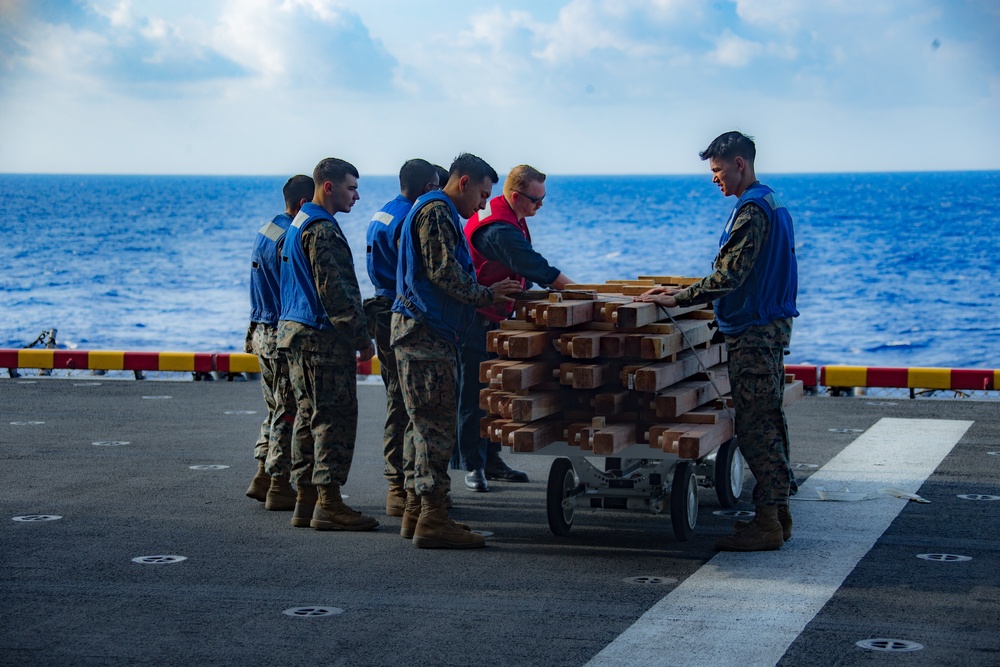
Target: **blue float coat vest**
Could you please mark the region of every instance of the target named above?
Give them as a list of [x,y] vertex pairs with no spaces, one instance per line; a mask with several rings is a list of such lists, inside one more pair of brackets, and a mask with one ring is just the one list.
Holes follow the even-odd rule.
[[281,312],[280,279],[280,246],[292,221],[291,217],[286,213],[282,213],[266,224],[257,232],[251,256],[252,267],[250,281],[251,321],[276,326]]
[[758,205],[768,217],[770,228],[765,242],[748,277],[739,288],[715,301],[714,307],[720,331],[728,335],[738,335],[751,326],[764,325],[777,319],[799,316],[796,307],[797,283],[797,263],[795,255],[793,226],[791,216],[772,189],[757,182],[746,190],[739,199],[720,239],[720,248],[727,242],[739,210],[749,202]]
[[303,205],[288,229],[282,251],[281,290],[282,300],[281,320],[295,321],[317,329],[326,330],[334,329],[319,298],[309,262],[302,248],[301,234],[315,221],[323,219],[329,220],[339,227],[334,217],[318,205],[310,202]]
[[432,202],[443,200],[449,207],[457,241],[454,252],[455,259],[468,274],[475,276],[472,258],[461,225],[461,218],[456,208],[446,194],[439,190],[427,193],[418,198],[404,220],[400,234],[399,253],[396,278],[397,294],[392,310],[417,320],[454,345],[461,345],[465,338],[467,330],[475,315],[474,307],[456,300],[433,284],[427,277],[421,256],[417,237],[413,229],[413,220],[421,209]]
[[394,299],[396,295],[396,274],[398,259],[397,243],[399,239],[402,224],[414,203],[401,194],[374,213],[367,231],[367,268],[369,277],[375,289],[375,295]]

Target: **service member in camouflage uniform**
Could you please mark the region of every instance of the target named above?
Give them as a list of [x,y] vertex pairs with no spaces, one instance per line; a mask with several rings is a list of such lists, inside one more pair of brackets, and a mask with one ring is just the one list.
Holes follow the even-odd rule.
[[716,545],[719,550],[748,551],[779,549],[791,536],[792,520],[788,505],[796,486],[790,463],[789,436],[783,408],[784,376],[783,351],[790,343],[797,288],[797,269],[792,218],[773,190],[757,181],[754,171],[755,146],[751,138],[737,132],[726,133],[715,139],[699,157],[710,162],[714,181],[725,195],[739,198],[720,240],[720,250],[714,262],[715,272],[683,290],[663,287],[654,288],[636,300],[652,302],[667,307],[713,302],[720,330],[725,334],[739,448],[756,480],[752,498],[757,510],[753,521],[736,523],[734,535],[719,539]]
[[268,510],[285,511],[294,509],[295,493],[290,484],[292,423],[296,409],[285,356],[277,347],[277,326],[281,310],[280,287],[280,257],[286,231],[303,204],[311,200],[314,192],[313,178],[303,175],[290,177],[283,189],[285,212],[278,215],[258,231],[251,256],[251,315],[245,343],[245,352],[257,355],[261,373],[261,383],[267,411],[254,452],[258,465],[258,470],[247,491],[247,496],[263,502]]
[[281,293],[282,311],[278,329],[278,347],[287,350],[291,382],[297,403],[292,440],[292,478],[299,490],[291,525],[322,530],[368,530],[376,527],[378,522],[351,509],[343,502],[340,489],[347,480],[353,457],[357,425],[356,352],[360,352],[362,361],[370,359],[375,351],[368,334],[350,246],[333,215],[349,212],[358,198],[358,170],[343,160],[328,157],[318,164],[313,175],[316,186],[313,202],[304,204],[288,230],[282,254]]
[[405,503],[403,459],[403,440],[406,427],[409,422],[400,384],[396,358],[390,343],[392,305],[396,296],[396,275],[399,237],[403,221],[418,197],[441,186],[435,166],[423,159],[412,159],[405,162],[399,172],[400,194],[373,215],[367,233],[367,268],[369,277],[375,289],[375,296],[363,302],[370,337],[375,339],[381,373],[386,393],[386,416],[383,441],[384,475],[389,483],[386,505],[386,515],[402,517]]
[[410,419],[404,435],[404,472],[407,495],[400,534],[422,548],[469,548],[485,546],[483,537],[452,521],[447,514],[448,465],[456,439],[457,419],[457,355],[475,311],[474,307],[510,302],[508,295],[521,290],[520,283],[507,279],[487,287],[477,284],[461,221],[484,207],[499,176],[483,159],[464,153],[453,162],[445,188],[420,196],[404,221],[400,237],[396,284],[398,293],[392,309],[391,343],[396,355],[405,405]]

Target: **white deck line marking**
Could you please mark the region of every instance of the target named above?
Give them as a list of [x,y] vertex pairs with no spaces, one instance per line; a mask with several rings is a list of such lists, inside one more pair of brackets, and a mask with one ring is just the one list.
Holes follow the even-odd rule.
[[[794,536],[779,552],[719,553],[649,610],[640,619],[586,664],[593,667],[630,665],[661,666],[775,665],[809,621],[817,614],[909,501],[884,496],[861,502],[793,502]],[[971,426],[972,421],[897,419],[882,419],[800,486],[799,497],[815,498],[817,485],[833,490],[849,487],[851,491],[870,492],[891,486],[914,494]]]

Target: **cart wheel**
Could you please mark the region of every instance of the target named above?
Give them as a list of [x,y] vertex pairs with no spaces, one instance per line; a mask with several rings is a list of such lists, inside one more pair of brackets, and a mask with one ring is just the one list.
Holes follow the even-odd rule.
[[563,502],[577,486],[577,482],[572,463],[569,458],[557,458],[553,462],[549,473],[546,496],[546,502],[548,521],[552,534],[559,536],[564,536],[568,534],[571,528],[575,509],[573,505],[563,506]]
[[675,538],[682,542],[688,539],[696,526],[698,511],[698,493],[697,480],[693,472],[691,461],[680,461],[675,465],[673,480],[671,487],[670,498],[671,519]]
[[739,449],[737,440],[735,437],[721,445],[716,455],[714,473],[714,484],[717,496],[722,507],[727,508],[735,507],[738,503],[743,490],[745,462]]

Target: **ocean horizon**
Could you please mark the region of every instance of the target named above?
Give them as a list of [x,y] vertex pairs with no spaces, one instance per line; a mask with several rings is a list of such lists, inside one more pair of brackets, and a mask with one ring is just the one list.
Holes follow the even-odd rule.
[[[257,228],[283,209],[281,188],[288,176],[97,175],[0,174],[0,212],[7,249],[0,279],[0,348],[19,348],[33,341],[41,331],[55,327],[61,348],[217,352],[241,351],[249,309],[249,253]],[[1000,368],[995,336],[1000,330],[1000,283],[995,266],[1000,250],[1000,217],[995,206],[1000,190],[1000,171],[759,174],[782,198],[794,219],[799,270],[799,310],[787,363]],[[581,283],[648,275],[702,276],[710,270],[722,228],[736,200],[721,195],[706,174],[649,175],[549,175],[545,204],[529,222],[535,247],[556,266]],[[396,176],[361,176],[360,200],[350,214],[337,217],[352,247],[362,297],[373,293],[365,271],[365,231],[372,214],[399,191]]]

